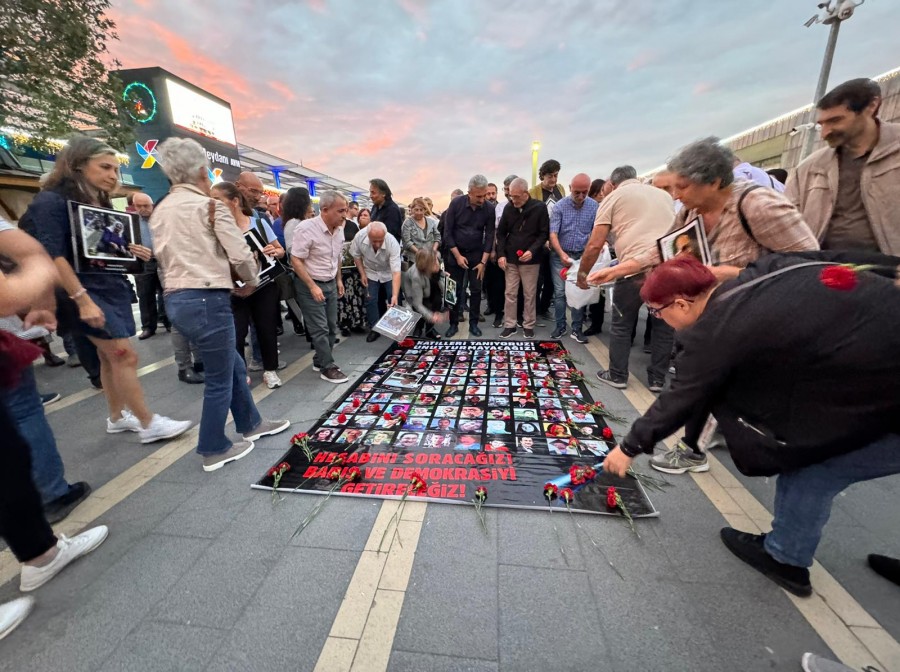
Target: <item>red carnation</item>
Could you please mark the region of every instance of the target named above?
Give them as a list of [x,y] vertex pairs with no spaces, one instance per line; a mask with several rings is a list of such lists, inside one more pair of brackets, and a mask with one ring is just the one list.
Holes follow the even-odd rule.
[[328,478],[331,480],[338,480],[341,475],[341,467],[335,467],[328,471]]
[[440,352],[441,351],[437,348],[435,348],[432,350],[432,354],[434,355],[438,355]]
[[351,404],[354,408],[358,408],[361,404],[361,402],[359,398],[353,398],[351,402]]
[[347,421],[347,417],[344,413],[340,413],[342,414],[339,414],[337,419],[339,423],[344,423]]
[[380,412],[381,408],[379,404],[374,404],[369,407],[369,409],[371,412],[376,414]]
[[586,480],[593,480],[596,476],[596,470],[592,467],[586,467],[584,472]]
[[484,501],[487,496],[487,488],[484,486],[478,486],[475,491],[475,497],[480,500]]
[[823,285],[829,288],[842,291],[849,291],[854,289],[858,283],[858,278],[855,270],[847,266],[837,265],[839,266],[830,266],[823,269],[820,274],[820,280]]
[[518,257],[522,257],[524,254],[524,252],[520,249],[518,250],[516,250],[516,256]]
[[609,486],[607,489],[607,506],[611,508],[616,508],[618,505],[618,497],[615,486]]
[[400,342],[399,346],[403,348],[412,348],[415,344],[414,340],[409,338],[407,338]]
[[565,280],[567,277],[568,268],[564,267],[559,273],[561,278]]
[[357,467],[351,467],[348,471],[345,477],[347,481],[355,481],[361,479],[361,470]]
[[560,498],[564,500],[566,504],[570,504],[574,499],[574,495],[573,491],[569,488],[564,488],[560,493]]
[[418,494],[427,489],[427,483],[418,472],[414,472],[411,477],[408,490],[413,494]]
[[400,412],[398,416],[399,419],[404,422],[407,420],[407,414],[403,412]]
[[603,438],[607,440],[611,440],[613,437],[613,432],[609,426],[603,428],[602,433]]
[[570,468],[569,472],[571,480],[574,485],[580,485],[585,482],[585,468],[580,465],[573,464]]
[[544,489],[544,495],[549,501],[557,496],[559,491],[558,486],[552,483],[546,483]]
[[392,414],[389,412],[385,412],[383,416],[384,419],[388,421],[392,420]]

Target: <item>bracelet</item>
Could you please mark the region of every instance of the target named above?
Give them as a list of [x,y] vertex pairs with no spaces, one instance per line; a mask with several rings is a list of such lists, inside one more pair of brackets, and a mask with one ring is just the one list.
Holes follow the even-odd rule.
[[72,295],[68,296],[71,300],[75,300],[79,298],[87,293],[86,289],[82,287]]

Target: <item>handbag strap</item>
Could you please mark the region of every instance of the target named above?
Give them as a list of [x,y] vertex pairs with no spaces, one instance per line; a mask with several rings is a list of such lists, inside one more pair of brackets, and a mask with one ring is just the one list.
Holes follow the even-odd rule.
[[736,208],[741,225],[748,236],[756,243],[759,244],[753,233],[742,207],[744,200],[749,193],[757,189],[762,188],[762,185],[754,184],[754,185],[746,189],[740,196],[737,202]]
[[840,265],[835,262],[827,261],[811,261],[794,265],[776,270],[758,277],[748,282],[733,288],[720,295],[716,300],[718,302],[726,299],[741,291],[761,283],[764,281],[796,269],[818,266],[823,266]]

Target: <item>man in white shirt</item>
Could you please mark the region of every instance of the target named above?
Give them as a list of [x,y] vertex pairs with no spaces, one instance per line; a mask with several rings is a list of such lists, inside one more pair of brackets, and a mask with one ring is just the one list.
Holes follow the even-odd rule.
[[367,318],[370,330],[366,340],[373,343],[380,334],[372,329],[381,317],[378,308],[379,295],[383,287],[386,293],[390,287],[390,300],[386,303],[389,308],[397,305],[401,283],[401,246],[393,236],[388,236],[386,227],[383,222],[374,221],[356,234],[350,246],[350,253],[360,274],[362,284],[367,288],[368,295],[367,304]]
[[736,156],[734,160],[734,175],[736,179],[743,179],[751,181],[762,186],[774,189],[780,193],[785,191],[786,186],[762,169],[752,165],[748,162],[742,160]]

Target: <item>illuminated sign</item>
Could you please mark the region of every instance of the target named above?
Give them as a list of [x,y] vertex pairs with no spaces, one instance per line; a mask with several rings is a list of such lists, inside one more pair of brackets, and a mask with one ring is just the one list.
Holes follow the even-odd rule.
[[136,150],[143,162],[140,169],[147,169],[151,168],[156,164],[158,155],[156,151],[156,147],[158,143],[158,139],[151,139],[142,144],[139,142],[135,142]]
[[136,81],[127,85],[123,92],[123,100],[125,104],[125,108],[130,118],[139,123],[145,124],[151,122],[156,116],[158,108],[156,97],[151,89],[146,84]]
[[165,79],[170,106],[172,121],[175,126],[218,141],[232,145],[236,144],[232,114],[229,106],[222,104],[170,79]]

